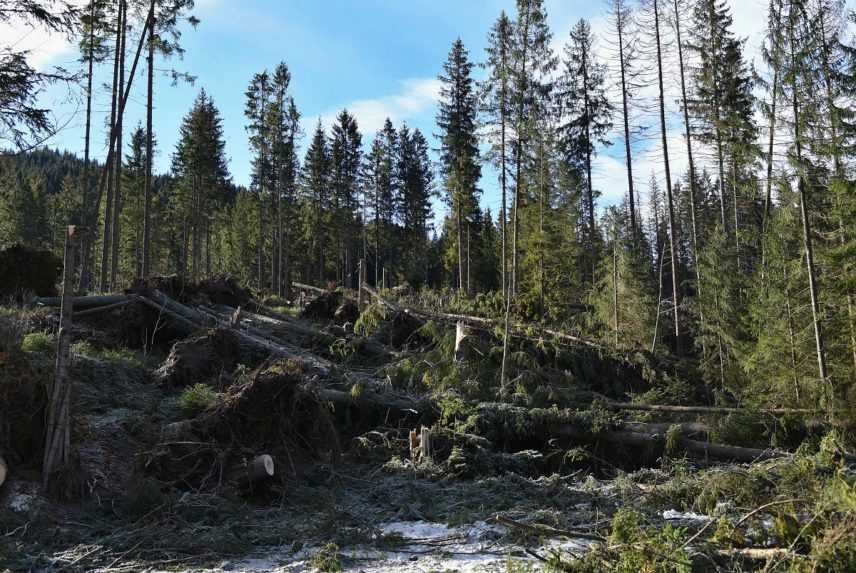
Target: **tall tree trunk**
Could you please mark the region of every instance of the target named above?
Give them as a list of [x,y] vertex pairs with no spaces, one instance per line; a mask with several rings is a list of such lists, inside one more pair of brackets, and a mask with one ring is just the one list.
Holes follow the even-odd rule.
[[93,82],[94,51],[95,35],[94,31],[95,19],[95,0],[90,0],[89,11],[90,24],[89,33],[89,41],[87,62],[88,66],[87,77],[87,97],[85,127],[85,141],[84,158],[83,179],[81,189],[81,197],[82,211],[84,218],[88,212],[91,197],[90,180],[90,154],[92,102],[93,96],[92,88]]
[[265,82],[262,88],[261,94],[260,119],[260,155],[258,191],[258,251],[257,255],[258,261],[258,288],[261,293],[265,289],[264,274],[264,262],[263,258],[264,244],[264,198],[265,180],[266,174],[265,170],[267,158],[267,135],[264,123],[266,121],[265,110],[265,106],[267,99],[267,86]]
[[670,251],[672,271],[673,310],[675,344],[676,353],[680,355],[682,351],[682,344],[680,326],[680,298],[676,241],[676,229],[668,151],[666,126],[662,59],[660,35],[660,22],[658,4],[658,0],[654,0],[655,30],[657,53],[660,122],[664,161],[669,219],[669,229]]
[[783,270],[785,303],[786,309],[786,316],[788,332],[788,337],[790,349],[790,359],[796,400],[800,401],[800,382],[797,364],[797,355],[795,337],[795,332],[793,319],[789,284],[788,279],[787,266],[783,266]]
[[766,260],[764,243],[771,213],[772,205],[774,146],[776,126],[779,83],[779,56],[777,43],[778,29],[780,22],[781,11],[780,4],[774,0],[770,9],[775,10],[773,19],[776,29],[772,32],[773,36],[771,49],[771,55],[774,59],[770,110],[766,174],[765,197],[762,219],[761,239],[762,281],[766,268]]
[[539,257],[538,261],[539,267],[539,312],[543,315],[545,307],[545,253],[546,243],[544,235],[545,184],[544,157],[545,152],[543,138],[543,134],[539,138],[539,237]]
[[737,272],[741,273],[741,250],[739,230],[738,197],[738,190],[737,167],[736,153],[733,149],[731,154],[732,170],[732,187],[733,209],[733,215],[736,265]]
[[[800,129],[799,87],[797,82],[795,48],[793,30],[793,21],[795,17],[792,13],[790,25],[790,54],[792,71],[790,75],[791,79],[794,141],[798,175],[798,192],[800,200],[800,212],[803,231],[803,242],[805,251],[814,331],[819,375],[821,382],[825,385],[829,382],[828,377],[822,328],[819,305],[819,291],[816,279],[810,221],[808,212],[804,166],[802,162],[802,153]],[[831,400],[831,395],[827,397]]]
[[[117,127],[117,139],[115,187],[114,201],[112,217],[110,280],[109,286],[110,290],[115,290],[117,280],[119,245],[121,240],[120,217],[122,206],[123,129],[123,122],[121,117]],[[119,66],[119,90],[120,98],[124,98],[125,88],[125,55],[127,36],[127,0],[121,0],[122,22],[122,36]]]
[[[148,50],[146,119],[146,155],[144,189],[143,224],[143,249],[142,278],[147,278],[151,272],[151,244],[152,238],[151,217],[153,147],[153,94],[154,72],[155,24],[154,11],[152,10],[150,22],[150,32]],[[152,9],[155,4],[155,0],[152,0]]]
[[[379,288],[380,272],[380,218],[379,214],[380,198],[380,183],[376,179],[375,186],[375,227],[374,231],[375,239],[375,270],[374,268],[375,279],[374,284],[375,288]],[[380,163],[378,160],[375,167],[375,176],[377,176]]]
[[[635,198],[633,180],[631,145],[629,124],[628,93],[626,75],[623,37],[625,24],[622,19],[622,11],[620,7],[616,11],[620,66],[620,75],[622,95],[623,124],[624,128],[625,151],[627,174],[629,206],[630,214],[632,243],[635,247],[637,244],[638,234],[636,216]],[[692,161],[690,158],[690,166],[692,166]]]
[[520,202],[521,182],[522,182],[523,122],[525,107],[524,95],[528,90],[526,79],[526,64],[529,26],[531,14],[527,3],[524,17],[523,42],[523,48],[519,78],[520,88],[517,116],[516,151],[516,168],[515,191],[513,210],[512,263],[512,276],[506,303],[502,361],[500,377],[500,394],[504,399],[508,394],[507,367],[510,313],[513,300],[517,287],[517,262],[518,258],[517,241],[519,230],[519,219],[518,214]]
[[[98,290],[102,292],[107,291],[108,264],[108,258],[110,251],[114,185],[115,179],[115,157],[121,155],[121,149],[118,153],[113,154],[114,160],[107,166],[108,172],[101,251]],[[120,121],[117,115],[117,107],[122,98],[121,91],[122,90],[119,70],[122,48],[123,11],[122,1],[118,0],[117,5],[116,33],[114,53],[114,64],[112,84],[110,126],[110,134],[116,133],[118,138],[118,126]],[[114,141],[111,136],[110,147],[114,147]]]
[[461,188],[461,184],[459,181],[458,188],[459,192],[457,200],[456,211],[456,218],[457,236],[459,281],[458,285],[461,292],[465,292],[464,258],[463,257],[463,235],[462,224],[463,220],[462,213],[462,205],[463,193]]
[[616,219],[613,240],[613,267],[612,271],[613,285],[613,308],[614,330],[614,338],[615,346],[617,347],[619,343],[619,304],[618,281],[618,234],[617,230],[618,222]]
[[[500,100],[500,117],[501,141],[500,145],[501,179],[501,205],[500,209],[501,225],[501,270],[502,274],[501,281],[501,286],[503,294],[503,300],[507,300],[509,279],[508,274],[507,224],[507,176],[506,153],[506,81],[504,72],[502,82]],[[505,50],[503,44],[502,51],[502,62],[503,70],[507,69]]]
[[592,285],[595,281],[595,268],[597,256],[594,250],[596,244],[595,239],[596,230],[595,229],[594,206],[592,178],[592,167],[591,163],[592,155],[592,146],[590,130],[591,116],[589,91],[588,80],[588,54],[584,51],[582,55],[583,65],[582,64],[584,103],[586,121],[585,124],[585,149],[586,155],[585,166],[586,170],[587,208],[588,237],[589,243],[589,268]]

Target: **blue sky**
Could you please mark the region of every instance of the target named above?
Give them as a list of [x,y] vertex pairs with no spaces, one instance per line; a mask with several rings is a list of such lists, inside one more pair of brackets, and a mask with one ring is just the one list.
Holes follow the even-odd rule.
[[[514,15],[514,0],[315,0],[198,0],[194,14],[202,21],[196,29],[185,28],[182,43],[187,52],[183,59],[157,64],[162,71],[171,66],[197,76],[196,84],[172,86],[170,79],[160,75],[156,81],[155,133],[160,147],[155,170],[167,171],[181,120],[202,87],[210,94],[222,114],[231,173],[236,183],[248,184],[250,161],[243,113],[245,88],[252,74],[285,60],[292,72],[292,91],[303,118],[306,142],[319,117],[327,126],[336,112],[346,107],[356,115],[367,145],[385,117],[421,129],[433,144],[439,72],[452,42],[460,36],[476,61],[482,61],[487,31],[502,9]],[[48,144],[82,154],[83,147],[83,116],[79,95],[52,88],[42,99],[66,128]],[[578,18],[589,18],[596,33],[606,32],[605,3],[549,0],[545,2],[557,52]],[[40,68],[54,65],[77,66],[75,50],[60,39],[22,28],[0,29],[1,33],[32,49],[32,59]],[[625,193],[623,143],[617,141],[595,164],[595,184],[603,193],[603,204],[613,203]],[[749,58],[756,55],[766,4],[760,0],[733,2],[737,34],[749,37]],[[633,144],[638,155],[634,163],[640,184],[646,186],[651,173],[659,173],[659,144],[642,141]],[[141,64],[126,114],[126,126],[132,127],[144,119],[144,68]],[[499,202],[494,172],[485,170],[483,203],[496,213]],[[680,129],[669,136],[674,171],[681,172],[684,162]],[[97,126],[101,127],[110,104],[103,94],[96,99]],[[103,130],[95,132],[94,155],[101,158],[105,153]],[[100,80],[106,79],[109,67],[104,65]]]

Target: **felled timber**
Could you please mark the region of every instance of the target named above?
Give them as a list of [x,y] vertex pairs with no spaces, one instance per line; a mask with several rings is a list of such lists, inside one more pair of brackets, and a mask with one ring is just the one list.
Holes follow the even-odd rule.
[[[630,411],[638,411],[705,414],[728,414],[745,412],[750,411],[744,408],[732,407],[717,407],[695,406],[670,405],[645,404],[622,402],[618,402],[607,400],[603,404],[608,408],[613,410]],[[816,414],[821,410],[813,409],[787,408],[767,408],[756,410],[759,413],[781,415],[793,415]]]
[[[133,295],[98,295],[96,296],[82,296],[72,297],[71,301],[75,309],[98,307],[120,303],[133,300]],[[61,297],[37,297],[32,300],[32,304],[38,306],[44,306],[57,307],[61,305]]]
[[275,474],[275,465],[273,457],[268,454],[260,454],[248,460],[243,460],[227,472],[227,480],[233,484],[238,488],[243,490],[255,488],[271,480]]
[[[401,306],[383,297],[375,290],[365,285],[362,287],[385,307],[395,312],[403,312],[423,320],[431,320],[453,324],[463,323],[471,327],[486,330],[492,330],[499,326],[504,326],[504,321],[475,316],[440,312]],[[512,323],[510,327],[515,337],[532,338],[527,334],[530,330],[542,336],[548,336],[569,344],[586,346],[600,349],[600,345],[580,337],[548,328]]]
[[322,294],[329,292],[327,289],[322,288],[307,284],[298,282],[292,281],[292,288],[299,290],[305,290],[317,293]]

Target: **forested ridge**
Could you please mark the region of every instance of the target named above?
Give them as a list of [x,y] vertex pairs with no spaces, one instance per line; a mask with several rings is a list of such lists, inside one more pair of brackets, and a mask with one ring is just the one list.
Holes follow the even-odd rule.
[[[173,553],[153,529],[139,550],[121,535],[153,524],[196,523],[178,499],[208,507],[234,494],[264,505],[277,496],[317,518],[320,490],[331,494],[329,523],[317,530],[287,519],[235,548],[281,545],[311,530],[314,569],[340,572],[338,542],[384,547],[375,526],[436,520],[492,527],[539,543],[525,554],[552,571],[849,570],[856,562],[856,484],[853,471],[856,418],[856,12],[842,0],[768,0],[760,58],[737,33],[731,3],[724,0],[606,0],[606,27],[581,19],[568,30],[550,29],[544,0],[518,0],[485,26],[486,50],[473,51],[457,38],[436,67],[439,88],[431,133],[388,118],[376,133],[365,133],[354,110],[343,109],[328,123],[304,117],[294,86],[312,79],[294,76],[288,61],[254,63],[234,85],[244,85],[242,118],[252,162],[249,185],[234,183],[221,111],[200,77],[172,68],[197,20],[193,0],[0,1],[0,23],[17,19],[67,35],[79,49],[78,70],[38,71],[11,45],[0,49],[0,269],[22,281],[29,266],[48,269],[50,297],[0,284],[9,304],[0,313],[0,379],[65,380],[84,391],[64,403],[10,384],[0,392],[49,420],[66,419],[65,437],[50,425],[31,430],[46,451],[15,445],[13,424],[0,425],[0,452],[25,468],[44,453],[43,480],[84,489],[53,466],[52,447],[67,465],[71,443],[82,445],[84,470],[99,464],[83,444],[127,448],[89,489],[122,501],[122,532],[78,559],[111,567],[129,553],[146,563]],[[86,148],[83,157],[50,147],[58,126],[38,96],[57,83],[80,91]],[[158,143],[155,73],[199,84],[171,150]],[[180,538],[174,555],[196,558],[208,542]],[[436,484],[448,479],[472,488],[472,499],[459,500]],[[105,126],[98,122],[92,104],[99,89],[111,97]],[[130,125],[123,113],[130,98],[146,108],[145,121]],[[595,543],[571,549],[543,546],[544,535]],[[90,433],[70,428],[68,403],[82,413]],[[94,406],[100,399],[123,411],[114,420]],[[41,552],[44,539],[28,540],[26,561]],[[154,172],[154,156],[169,156],[169,170]],[[342,523],[371,535],[348,538]],[[599,179],[604,163],[617,172]]]

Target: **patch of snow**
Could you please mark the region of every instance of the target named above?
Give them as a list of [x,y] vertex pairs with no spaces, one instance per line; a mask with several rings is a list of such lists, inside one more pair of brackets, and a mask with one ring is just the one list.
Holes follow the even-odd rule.
[[39,501],[39,488],[36,483],[15,481],[7,484],[8,490],[8,495],[5,504],[12,511],[18,513],[27,513],[31,511]]
[[713,517],[693,512],[680,512],[676,510],[667,510],[663,512],[662,517],[667,520],[691,521],[700,522],[709,522]]
[[[537,570],[541,570],[541,563],[528,556],[515,544],[502,542],[497,539],[506,529],[502,526],[481,521],[458,526],[422,521],[399,521],[379,525],[379,529],[386,534],[397,534],[405,540],[405,545],[394,549],[382,550],[362,544],[339,549],[343,569],[347,573],[424,573],[430,571],[455,571],[459,573],[502,573],[507,571],[508,558],[525,561]],[[204,570],[197,573],[221,573],[226,571],[250,573],[300,573],[313,570],[310,558],[319,550],[319,546],[304,546],[297,553],[284,548],[271,548],[269,553],[259,553],[239,560],[223,562],[219,567]],[[558,551],[580,555],[592,542],[580,540],[553,539],[547,541],[536,551],[545,555]]]

